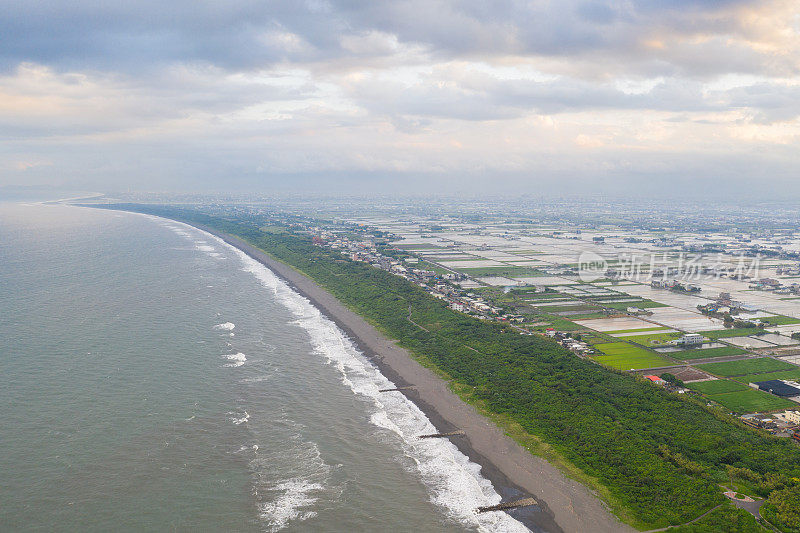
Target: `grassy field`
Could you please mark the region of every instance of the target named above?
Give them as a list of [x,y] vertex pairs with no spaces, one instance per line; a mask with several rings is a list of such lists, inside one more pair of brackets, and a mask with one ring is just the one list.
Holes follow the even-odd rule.
[[657,346],[656,347],[668,345],[670,341],[678,338],[682,336],[683,333],[675,332],[660,333],[657,332],[653,333],[647,333],[642,335],[628,336],[624,337],[625,341],[634,342],[641,345],[651,347]]
[[767,322],[773,325],[781,325],[796,324],[800,323],[800,319],[795,318],[781,315],[766,317],[761,319],[762,321]]
[[594,348],[607,355],[598,356],[594,357],[595,360],[613,368],[622,370],[639,369],[672,365],[671,361],[652,352],[637,346],[623,342],[614,342],[610,343],[603,343],[594,345]]
[[768,411],[789,408],[797,405],[796,403],[767,393],[750,388],[747,390],[718,394],[714,394],[707,396],[712,400],[724,406],[734,412],[741,413],[748,413]]
[[735,361],[715,363],[709,363],[697,365],[698,368],[716,375],[726,377],[783,370],[788,370],[797,369],[798,367],[792,364],[770,358],[763,357],[761,358],[754,358]]
[[708,395],[727,393],[746,390],[750,387],[746,385],[733,381],[723,379],[719,380],[705,381],[686,384],[686,387],[701,393]]
[[746,384],[752,382],[767,381],[775,379],[782,379],[800,381],[800,368],[795,367],[795,369],[774,372],[750,374],[734,377],[735,380]]
[[675,352],[669,352],[669,356],[683,360],[700,359],[715,357],[732,356],[746,354],[745,350],[736,347],[726,346],[721,347],[702,349],[692,349]]

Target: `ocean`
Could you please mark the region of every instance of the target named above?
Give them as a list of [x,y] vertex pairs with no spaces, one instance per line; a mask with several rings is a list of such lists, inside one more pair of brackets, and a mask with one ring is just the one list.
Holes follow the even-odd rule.
[[391,385],[332,322],[260,264],[211,235],[179,223],[142,215],[57,205],[0,203],[0,374],[0,529],[6,531],[504,531],[528,531],[506,513],[475,514],[474,508],[499,502],[500,497],[475,466],[446,439],[418,440],[417,435],[436,432],[420,410],[399,393],[378,393]]

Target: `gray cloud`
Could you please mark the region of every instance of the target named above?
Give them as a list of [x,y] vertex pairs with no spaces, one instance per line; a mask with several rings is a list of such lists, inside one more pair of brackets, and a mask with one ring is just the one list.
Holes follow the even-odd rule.
[[[766,68],[760,54],[735,54],[736,61],[719,62],[732,54],[722,54],[714,42],[661,50],[647,49],[641,42],[665,33],[682,36],[701,34],[732,36],[743,30],[731,9],[748,3],[739,0],[691,1],[588,2],[584,0],[555,2],[504,2],[439,0],[357,1],[238,0],[233,2],[211,3],[177,0],[170,2],[108,2],[77,0],[71,3],[54,0],[39,2],[4,2],[0,23],[0,63],[8,69],[25,60],[66,68],[94,68],[127,71],[167,63],[208,63],[224,69],[241,70],[266,67],[282,62],[317,62],[353,56],[353,50],[342,44],[348,38],[378,31],[397,36],[399,42],[422,45],[434,56],[455,58],[471,55],[485,56],[514,54],[557,57],[584,56],[593,61],[612,52],[607,64],[623,61],[632,69],[660,69],[664,72],[760,71]],[[377,46],[359,51],[356,55],[390,56],[394,51]]]
[[305,183],[374,181],[378,183],[451,183],[506,180],[510,184],[567,180],[675,179],[679,176],[791,176],[798,167],[798,117],[800,113],[800,46],[796,30],[781,25],[798,11],[788,0],[754,3],[741,0],[542,1],[410,0],[245,0],[223,3],[181,0],[116,3],[97,0],[0,2],[0,181],[70,181],[81,184],[128,183],[175,189],[193,184],[274,184],[298,179]]

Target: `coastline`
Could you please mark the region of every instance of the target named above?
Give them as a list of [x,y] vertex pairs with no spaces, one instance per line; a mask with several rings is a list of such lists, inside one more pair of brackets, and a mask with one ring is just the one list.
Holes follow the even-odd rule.
[[481,466],[481,475],[490,481],[505,502],[533,495],[541,506],[511,510],[509,514],[533,531],[559,532],[588,531],[599,532],[634,531],[630,527],[620,522],[590,490],[578,482],[567,477],[554,466],[524,449],[472,406],[465,403],[449,389],[448,383],[429,369],[419,364],[406,349],[402,348],[344,305],[310,278],[236,237],[199,224],[188,224],[214,235],[267,267],[293,290],[306,298],[345,333],[356,346],[385,376],[399,387],[412,385],[416,388],[388,394],[403,394],[415,404],[439,431],[465,430],[465,436],[451,439],[452,443],[473,462]]

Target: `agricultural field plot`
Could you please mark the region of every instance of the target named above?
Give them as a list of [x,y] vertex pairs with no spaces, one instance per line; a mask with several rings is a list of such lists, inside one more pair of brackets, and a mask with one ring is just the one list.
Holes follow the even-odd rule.
[[696,309],[697,305],[709,304],[709,300],[695,295],[679,293],[663,289],[656,289],[644,284],[636,284],[638,285],[625,287],[623,290],[627,293],[636,296],[660,302],[673,307],[696,313]]
[[595,312],[599,310],[596,307],[579,302],[574,304],[553,305],[541,306],[535,306],[545,312],[550,313],[554,313],[567,311]]
[[443,248],[443,246],[430,242],[408,241],[399,241],[391,243],[395,247],[407,250],[423,250],[438,249]]
[[571,317],[571,319],[579,319],[577,320],[602,318],[605,314],[601,312],[594,312],[590,310],[583,310],[581,311],[562,311],[554,313],[553,314],[564,317]]
[[[487,260],[480,258],[473,258],[471,259],[449,260],[438,261],[443,266],[461,271],[483,271],[487,269],[493,273],[495,268],[511,268],[497,261]],[[465,272],[463,273],[467,274],[470,272]]]
[[543,267],[547,266],[547,264],[537,260],[522,260],[520,261],[507,261],[507,264],[520,267],[532,267],[534,268],[539,267]]
[[620,337],[632,335],[637,335],[649,332],[670,332],[675,330],[661,326],[653,326],[651,327],[639,328],[620,330],[606,331],[605,333],[613,336]]
[[668,371],[685,383],[689,383],[697,381],[716,379],[712,376],[693,367],[688,366],[675,369],[671,369]]
[[439,275],[443,275],[448,274],[451,272],[435,264],[427,261],[421,260],[416,264],[411,266],[415,268],[423,270],[431,271]]
[[784,409],[797,406],[794,402],[775,396],[765,392],[750,388],[747,390],[718,394],[707,395],[710,399],[737,413],[752,413]]
[[746,354],[746,351],[736,347],[722,346],[717,347],[705,348],[697,348],[672,352],[665,352],[671,357],[678,359],[685,360],[702,359],[718,357],[734,356]]
[[555,299],[542,299],[532,300],[534,306],[539,307],[544,307],[556,305],[572,306],[583,305],[587,305],[586,303],[580,300],[576,300],[569,298],[559,298]]
[[643,369],[673,365],[672,361],[640,347],[630,344],[622,342],[607,343],[595,344],[594,348],[607,355],[596,356],[594,359],[610,367],[622,370]]
[[725,341],[738,347],[749,348],[757,348],[774,347],[775,344],[761,340],[761,337],[749,337],[745,336],[743,337],[727,337]]
[[778,360],[766,357],[759,357],[727,362],[709,363],[698,365],[698,368],[716,375],[725,377],[738,376],[749,374],[771,372],[782,370],[793,370],[798,368],[794,365]]
[[679,333],[672,329],[660,327],[647,330],[635,331],[628,331],[619,333],[613,332],[606,332],[610,335],[619,338],[626,338],[626,340],[633,340],[629,338],[635,337],[639,337],[653,335],[669,334],[674,333]]
[[636,335],[625,336],[624,339],[629,342],[633,342],[648,347],[658,347],[668,345],[674,340],[682,336],[682,334],[674,331],[660,332],[655,332]]
[[777,379],[781,379],[797,381],[800,380],[800,368],[792,370],[786,370],[773,372],[749,374],[741,376],[731,377],[733,379],[742,383],[746,384]]
[[666,326],[683,331],[698,332],[708,330],[720,329],[724,328],[722,319],[709,318],[699,313],[673,307],[658,307],[650,309],[653,314],[651,319]]
[[592,320],[584,320],[575,322],[580,325],[587,328],[602,332],[613,331],[633,330],[656,327],[652,323],[633,317],[620,317],[618,318],[608,318]]
[[514,279],[519,282],[534,286],[545,287],[561,285],[566,281],[564,278],[555,276],[548,275],[526,276],[515,275]]
[[716,379],[714,380],[700,381],[692,383],[686,385],[689,389],[708,395],[748,390],[748,386],[738,382],[724,379]]
[[518,282],[512,279],[506,277],[498,276],[489,276],[487,277],[479,277],[475,279],[481,283],[492,286],[506,287],[511,286],[511,287],[516,286]]
[[733,328],[729,329],[723,329],[703,331],[697,332],[707,337],[713,339],[717,339],[747,336],[763,332],[764,331],[757,328]]
[[641,301],[629,303],[602,303],[607,307],[621,311],[625,311],[629,307],[634,307],[648,310],[654,308],[665,307],[665,305],[660,303],[651,301],[641,300]]
[[800,319],[795,318],[781,315],[772,316],[766,317],[761,320],[775,326],[790,325],[794,325],[800,323]]
[[767,333],[758,337],[759,339],[781,346],[790,346],[800,344],[800,340],[794,339],[790,337],[773,333]]
[[783,325],[781,326],[770,327],[769,331],[773,332],[787,336],[791,336],[792,333],[800,332],[800,325]]

